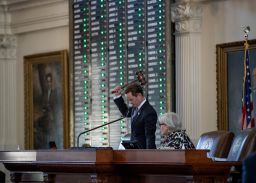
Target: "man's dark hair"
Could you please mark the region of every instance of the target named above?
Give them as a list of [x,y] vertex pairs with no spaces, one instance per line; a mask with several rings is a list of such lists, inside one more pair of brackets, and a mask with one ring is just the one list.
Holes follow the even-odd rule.
[[141,85],[136,83],[132,84],[128,85],[128,86],[125,90],[125,94],[129,93],[130,92],[131,92],[133,96],[137,96],[138,92],[139,94],[140,92],[143,97],[143,89]]
[[51,73],[47,73],[45,77],[47,81],[49,77],[50,78],[52,79],[52,74]]

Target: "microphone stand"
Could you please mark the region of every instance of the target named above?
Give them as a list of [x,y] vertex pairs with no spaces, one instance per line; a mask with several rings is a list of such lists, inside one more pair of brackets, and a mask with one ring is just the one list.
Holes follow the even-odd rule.
[[126,117],[120,117],[120,118],[110,122],[104,124],[93,128],[82,132],[78,135],[77,140],[77,147],[79,147],[79,140],[81,135],[91,131],[99,128],[105,126],[116,122],[121,120],[125,118]]

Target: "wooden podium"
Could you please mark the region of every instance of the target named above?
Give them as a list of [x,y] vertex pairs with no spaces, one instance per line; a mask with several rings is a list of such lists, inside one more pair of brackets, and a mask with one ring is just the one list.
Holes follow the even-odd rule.
[[171,183],[191,182],[202,183],[222,183],[226,182],[230,171],[230,167],[234,165],[239,165],[239,162],[215,162],[207,157],[207,151],[201,150],[113,150],[109,148],[91,148],[87,149],[59,150],[47,151],[42,150],[38,151],[0,151],[0,160],[11,173],[11,181],[16,183],[21,182],[70,183]]

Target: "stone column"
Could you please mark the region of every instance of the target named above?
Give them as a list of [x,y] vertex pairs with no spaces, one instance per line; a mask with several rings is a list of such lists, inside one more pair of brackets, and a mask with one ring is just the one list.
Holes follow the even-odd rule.
[[183,128],[185,128],[191,139],[195,142],[200,134],[200,117],[201,113],[200,106],[200,101],[202,100],[200,96],[200,82],[201,72],[200,63],[202,62],[201,57],[201,30],[202,8],[200,3],[189,0],[180,0],[171,6],[171,15],[172,20],[175,24],[176,58],[176,111],[179,115],[181,119],[183,124]]
[[16,79],[16,37],[12,35],[7,34],[3,35],[0,34],[0,105],[1,109],[0,112],[0,147],[3,149],[15,149],[18,147],[16,135],[17,134],[16,129],[17,124],[16,123],[16,86],[17,88]]

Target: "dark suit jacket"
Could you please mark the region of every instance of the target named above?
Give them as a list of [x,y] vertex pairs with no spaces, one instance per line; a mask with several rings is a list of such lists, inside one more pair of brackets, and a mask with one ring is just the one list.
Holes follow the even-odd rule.
[[244,159],[242,167],[243,167],[242,176],[242,183],[256,183],[256,172],[255,174],[256,170],[256,153],[253,154],[249,156]]
[[[156,148],[155,141],[155,137],[157,118],[157,114],[153,107],[150,105],[148,101],[146,101],[141,107],[136,116],[132,118],[131,125],[131,141],[133,141],[137,142],[140,148],[145,149],[154,149]],[[117,106],[124,117],[131,117],[135,108],[131,107],[128,108],[124,101],[122,97],[120,97],[114,100],[114,101]]]

